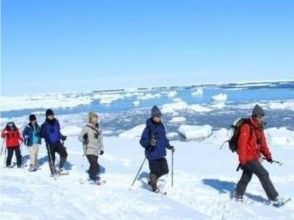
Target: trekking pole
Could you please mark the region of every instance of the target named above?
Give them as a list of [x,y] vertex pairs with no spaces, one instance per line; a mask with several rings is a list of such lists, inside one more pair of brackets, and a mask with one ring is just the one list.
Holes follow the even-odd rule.
[[48,144],[46,144],[48,156],[49,166],[50,171],[54,177],[54,167],[53,160],[51,156],[51,152],[50,145]]
[[[274,160],[271,162],[278,164],[280,166],[281,166],[285,163],[275,160]],[[268,160],[266,158],[262,158],[264,160]]]
[[219,149],[221,150],[225,144],[226,143],[229,141],[227,140],[223,142]]
[[4,158],[3,159],[4,163],[4,167],[6,167],[6,161],[7,153],[7,149],[5,147],[4,152]]
[[277,165],[282,166],[284,163],[274,160],[273,161],[273,162],[279,164]]
[[172,167],[171,180],[171,185],[173,188],[174,177],[173,179],[174,175],[174,151],[172,151],[172,158],[171,163]]
[[2,145],[1,148],[0,156],[2,156],[3,152],[3,148],[4,150],[4,153],[3,162],[5,168],[6,163],[5,159],[6,161],[6,146],[5,149],[4,148],[5,140],[7,139],[3,139]]
[[143,161],[134,179],[131,185],[132,188],[134,184],[135,183],[138,176],[146,160],[146,156],[145,156]]
[[2,156],[4,144],[5,139],[3,139],[3,140],[0,153],[0,158]]

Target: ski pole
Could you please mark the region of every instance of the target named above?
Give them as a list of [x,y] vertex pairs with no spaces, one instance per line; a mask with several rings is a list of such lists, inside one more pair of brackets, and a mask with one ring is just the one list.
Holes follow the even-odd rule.
[[[274,163],[276,163],[280,166],[282,166],[284,163],[281,162],[276,160],[271,161]],[[263,160],[268,160],[265,158],[263,158]]]
[[6,167],[6,159],[7,155],[6,157],[7,153],[7,149],[5,147],[4,152],[4,158],[3,159],[4,163],[4,167]]
[[0,158],[2,156],[4,144],[5,139],[3,139],[3,140],[0,153]]
[[172,151],[172,162],[171,163],[172,167],[171,180],[171,185],[173,188],[174,177],[173,179],[174,175],[174,151]]
[[[4,168],[6,165],[6,148],[5,146],[4,153],[3,162]],[[6,140],[4,137],[1,148],[1,151],[0,154],[1,152],[0,156],[2,156],[4,145]]]
[[146,160],[146,156],[145,156],[143,161],[134,179],[131,185],[132,188],[134,184],[135,183],[138,176]]
[[274,160],[273,161],[273,162],[279,164],[277,165],[282,166],[284,163]]
[[48,156],[49,162],[49,168],[53,176],[54,176],[54,169],[53,158],[52,160],[50,145],[48,144],[46,144]]

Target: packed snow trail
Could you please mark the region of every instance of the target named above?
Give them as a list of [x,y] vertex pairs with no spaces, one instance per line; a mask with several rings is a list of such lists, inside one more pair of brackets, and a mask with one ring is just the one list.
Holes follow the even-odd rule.
[[[294,219],[294,204],[291,200],[285,207],[277,208],[266,205],[266,197],[257,178],[253,178],[246,192],[245,203],[238,203],[229,199],[242,172],[234,171],[237,165],[236,156],[227,149],[221,151],[218,149],[219,145],[208,142],[171,142],[176,148],[175,156],[174,187],[170,187],[170,175],[165,178],[165,190],[169,193],[165,196],[151,193],[147,184],[148,166],[146,162],[133,188],[129,188],[143,158],[143,150],[136,139],[112,137],[105,138],[105,155],[99,158],[102,173],[101,177],[108,182],[100,186],[88,184],[80,184],[80,180],[86,181],[87,177],[88,162],[83,158],[81,145],[76,136],[68,138],[66,145],[69,155],[65,168],[69,171],[69,175],[58,177],[55,181],[50,175],[45,146],[41,146],[39,161],[41,169],[36,172],[28,172],[27,167],[20,169],[1,168],[1,176],[0,219],[95,219],[230,219]],[[281,167],[276,165],[264,163],[269,172],[274,183],[281,195],[292,196],[294,192],[294,175],[293,171],[294,165],[294,149],[285,148],[275,145],[272,149],[274,158],[283,160],[285,164]],[[23,155],[28,166],[27,150],[23,147]],[[170,166],[171,153],[168,152],[167,158]],[[3,167],[3,156],[0,163]]]

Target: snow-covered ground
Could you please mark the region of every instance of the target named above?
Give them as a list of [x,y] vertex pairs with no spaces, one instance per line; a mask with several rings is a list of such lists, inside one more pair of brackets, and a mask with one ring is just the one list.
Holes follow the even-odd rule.
[[[265,204],[266,197],[257,178],[253,178],[247,190],[245,203],[238,203],[229,199],[242,172],[235,172],[238,163],[236,155],[231,153],[226,146],[220,151],[219,147],[226,140],[229,133],[227,129],[237,118],[250,116],[252,107],[257,103],[265,109],[268,125],[265,131],[275,159],[284,162],[283,166],[264,163],[277,189],[283,197],[292,197],[294,193],[294,116],[294,82],[285,82],[233,84],[182,87],[150,88],[88,92],[73,94],[47,94],[25,95],[18,97],[0,97],[0,128],[4,127],[8,121],[14,121],[22,131],[28,120],[28,114],[35,113],[39,123],[43,123],[45,108],[52,108],[60,122],[64,134],[69,136],[66,144],[69,155],[66,167],[69,171],[69,176],[62,176],[56,180],[50,177],[45,147],[42,145],[39,158],[41,169],[35,173],[28,172],[28,167],[21,169],[7,169],[3,167],[3,155],[0,159],[0,220],[30,219],[148,219],[294,219],[294,201],[289,202],[285,207],[277,209]],[[134,187],[130,189],[131,183],[144,157],[142,148],[139,144],[139,138],[145,126],[145,121],[150,115],[150,108],[155,104],[159,106],[163,113],[163,120],[169,137],[176,148],[174,170],[174,188],[170,186],[171,176],[165,177],[167,196],[161,196],[150,192],[146,180],[148,173],[148,166],[146,162]],[[101,187],[88,184],[80,184],[80,180],[86,181],[87,177],[85,171],[89,166],[82,154],[81,143],[76,139],[86,121],[89,110],[98,112],[105,137],[105,154],[99,159],[102,166],[102,177],[108,182]],[[23,147],[24,164],[29,165],[27,148]],[[168,151],[168,162],[172,156]]]
[[[62,176],[55,180],[50,176],[45,148],[42,144],[39,160],[41,169],[34,173],[27,172],[27,167],[22,169],[12,168],[14,169],[2,168],[3,156],[0,161],[1,166],[0,171],[1,186],[0,201],[0,219],[7,219],[11,220],[18,219],[101,219],[286,219],[294,219],[294,200],[281,208],[276,208],[266,205],[266,196],[257,178],[253,178],[247,190],[245,203],[240,203],[230,200],[230,196],[242,172],[235,172],[237,164],[236,155],[231,153],[226,147],[219,151],[219,147],[227,131],[223,129],[216,132],[207,139],[201,142],[197,141],[186,142],[174,141],[170,142],[176,147],[174,166],[174,187],[171,189],[171,175],[164,177],[168,194],[164,196],[156,194],[150,192],[146,180],[148,173],[148,164],[144,166],[134,187],[130,186],[137,171],[144,158],[143,149],[139,145],[136,135],[143,126],[139,126],[121,137],[108,137],[104,138],[105,148],[105,154],[99,160],[102,167],[101,177],[107,181],[105,185],[99,186],[87,184],[81,184],[79,180],[87,180],[85,170],[89,167],[86,159],[82,157],[81,143],[77,140],[77,136],[70,136],[66,143],[69,155],[65,168],[70,171],[68,176]],[[284,196],[294,196],[294,142],[289,142],[285,148],[282,138],[282,132],[278,133],[270,130],[267,134],[273,142],[271,147],[274,159],[284,162],[283,166],[273,164],[263,163],[271,174],[271,178],[280,194]],[[27,165],[29,164],[27,150],[24,146],[22,151]],[[167,157],[170,166],[171,155],[169,151]],[[67,134],[74,133],[68,127]]]

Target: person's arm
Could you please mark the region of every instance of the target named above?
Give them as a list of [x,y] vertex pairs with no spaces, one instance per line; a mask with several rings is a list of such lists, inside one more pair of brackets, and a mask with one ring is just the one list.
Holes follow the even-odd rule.
[[261,137],[261,144],[260,142],[261,153],[265,156],[268,161],[270,161],[272,157],[271,154],[271,153],[268,147],[264,132],[262,130]]
[[16,131],[16,135],[18,139],[19,143],[19,145],[22,145],[23,141],[23,139],[18,129]]
[[28,138],[29,138],[28,131],[29,133],[29,128],[26,126],[22,133],[22,135],[24,139],[25,144],[27,144]]
[[41,138],[44,138],[46,141],[46,135],[47,137],[46,130],[46,126],[44,122],[41,126],[40,133]]
[[84,135],[87,134],[87,127],[84,127],[81,132],[79,136],[78,137],[79,141],[82,142],[83,142],[84,138]]
[[60,139],[63,143],[67,138],[67,136],[66,136],[61,133],[60,124],[58,120],[56,118],[57,128],[60,138]]
[[147,128],[146,126],[142,134],[140,141],[141,146],[145,148],[146,149],[150,147],[150,139],[148,130],[148,126]]
[[1,134],[1,136],[2,138],[6,138],[7,136],[8,131],[5,129],[4,128]]
[[246,162],[247,145],[249,140],[250,132],[250,128],[248,124],[244,124],[240,129],[240,133],[238,141],[238,150],[239,160],[241,165],[245,165],[247,161]]
[[100,147],[101,151],[100,149],[100,155],[104,154],[104,150],[103,135],[102,130],[100,127],[99,132],[98,140]]
[[166,144],[166,148],[173,151],[175,150],[174,146],[171,146],[170,143],[169,139],[166,137],[166,131],[164,126],[164,135]]

